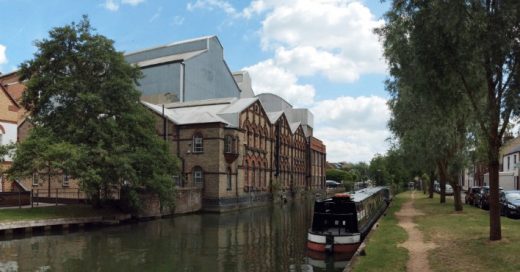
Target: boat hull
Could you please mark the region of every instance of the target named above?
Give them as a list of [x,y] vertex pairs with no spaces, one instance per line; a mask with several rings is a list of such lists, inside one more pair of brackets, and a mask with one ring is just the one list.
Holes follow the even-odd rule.
[[327,234],[318,234],[309,232],[308,235],[307,248],[311,250],[319,252],[340,253],[352,253],[356,251],[360,244],[360,235],[358,234],[343,236]]

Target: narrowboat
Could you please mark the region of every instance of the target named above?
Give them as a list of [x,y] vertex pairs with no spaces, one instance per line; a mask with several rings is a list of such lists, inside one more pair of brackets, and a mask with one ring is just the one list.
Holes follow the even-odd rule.
[[308,232],[307,246],[310,250],[329,253],[351,253],[355,252],[364,238],[368,233],[372,226],[385,211],[391,199],[391,194],[388,187],[374,187],[362,189],[351,194],[347,193],[339,193],[330,198],[322,200],[316,200],[314,206],[314,213],[311,227]]

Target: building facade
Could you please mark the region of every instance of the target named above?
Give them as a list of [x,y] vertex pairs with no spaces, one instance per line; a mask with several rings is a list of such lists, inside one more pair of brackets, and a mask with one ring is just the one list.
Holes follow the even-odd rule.
[[300,122],[290,123],[284,112],[269,116],[259,98],[237,98],[215,99],[157,105],[143,101],[143,105],[156,115],[156,130],[159,135],[169,142],[172,154],[178,156],[181,162],[181,174],[177,182],[180,186],[202,188],[202,208],[207,211],[222,211],[262,205],[277,197],[299,197],[306,191],[323,189],[325,180],[324,169],[326,150],[322,142],[312,136],[306,137],[303,126]]

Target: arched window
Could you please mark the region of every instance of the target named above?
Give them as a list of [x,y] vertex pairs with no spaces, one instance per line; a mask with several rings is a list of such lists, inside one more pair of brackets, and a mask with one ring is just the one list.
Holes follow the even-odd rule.
[[227,171],[227,190],[230,191],[232,190],[232,175],[231,168],[228,168]]
[[193,149],[193,153],[201,153],[204,151],[203,142],[203,138],[202,134],[198,133],[193,135],[193,139],[192,143]]
[[203,185],[204,177],[203,169],[199,166],[195,166],[192,171],[193,181],[195,184],[196,185],[202,186]]

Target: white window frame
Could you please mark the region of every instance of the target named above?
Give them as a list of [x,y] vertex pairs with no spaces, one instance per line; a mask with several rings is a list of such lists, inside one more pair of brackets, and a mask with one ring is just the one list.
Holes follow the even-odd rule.
[[39,186],[39,174],[37,173],[33,173],[32,180],[32,186]]
[[196,184],[203,184],[203,180],[204,176],[203,171],[200,167],[195,167],[193,171],[193,182]]
[[203,139],[202,135],[198,134],[197,134],[193,136],[192,145],[192,152],[195,153],[202,153],[204,152]]
[[62,187],[69,187],[70,185],[70,176],[67,174],[63,174],[62,185]]
[[224,138],[224,152],[227,153],[233,153],[233,137],[229,135],[226,135]]

